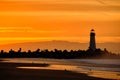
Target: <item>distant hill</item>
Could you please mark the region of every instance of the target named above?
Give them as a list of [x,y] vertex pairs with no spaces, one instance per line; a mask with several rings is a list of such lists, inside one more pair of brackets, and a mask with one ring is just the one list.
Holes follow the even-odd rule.
[[[47,49],[51,50],[56,49],[65,50],[63,49],[72,50],[70,49],[74,50],[78,50],[79,49],[84,50],[88,49],[89,45],[88,43],[84,43],[74,42],[62,41],[58,41],[52,40],[54,41],[48,41],[36,42],[32,42],[18,43],[14,44],[0,45],[0,49],[2,50],[2,49],[6,51],[11,50],[9,49],[19,50],[17,49],[22,48],[23,51],[30,50],[35,50],[39,48],[42,49]],[[120,43],[97,43],[97,48],[101,48],[102,49],[107,48],[107,50],[112,52],[119,53],[120,53]]]
[[19,50],[17,49],[22,48],[24,50],[30,50],[28,49],[33,50],[35,50],[39,48],[42,49],[49,49],[50,50],[55,49],[59,49],[64,50],[65,49],[69,50],[73,49],[74,50],[83,49],[87,49],[88,45],[89,44],[83,43],[74,42],[62,41],[57,41],[53,40],[55,41],[48,41],[36,42],[32,42],[18,43],[14,44],[0,45],[0,49],[9,50],[12,48],[12,49]]

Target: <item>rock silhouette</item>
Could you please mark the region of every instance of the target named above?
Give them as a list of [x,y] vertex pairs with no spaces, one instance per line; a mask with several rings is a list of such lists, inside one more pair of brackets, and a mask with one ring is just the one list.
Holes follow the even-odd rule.
[[22,51],[22,50],[20,47],[18,51],[15,51],[11,49],[9,52],[6,52],[3,50],[0,51],[0,57],[3,58],[52,58],[63,59],[67,59],[82,58],[91,58],[95,57],[96,58],[104,55],[105,56],[110,56],[114,57],[112,56],[116,57],[120,56],[118,53],[118,55],[114,54],[113,54],[109,52],[105,49],[106,50],[97,49],[94,51],[90,49],[86,50],[69,50],[71,51],[64,50],[60,50],[56,49],[52,50],[49,51],[48,49],[42,50],[38,49],[34,51],[29,50],[27,51]]

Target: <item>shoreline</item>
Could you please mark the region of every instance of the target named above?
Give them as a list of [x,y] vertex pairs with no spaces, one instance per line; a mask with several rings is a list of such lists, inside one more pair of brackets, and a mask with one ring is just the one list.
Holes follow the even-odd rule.
[[22,64],[24,63],[16,63],[18,64],[14,63],[7,63],[3,62],[1,63],[0,61],[0,80],[34,80],[32,79],[37,80],[41,80],[39,79],[46,80],[86,80],[90,79],[95,80],[102,80],[100,79],[105,80],[109,80],[111,79],[107,79],[92,77],[88,76],[85,74],[81,73],[77,73],[65,70],[52,70],[40,69],[36,70],[32,69],[19,69],[15,67],[19,65],[23,66],[27,64],[26,63]]
[[[4,61],[2,62],[0,62],[0,68],[1,68],[5,69],[3,68],[9,69],[10,67],[10,70],[13,68],[17,70],[30,71],[30,70],[37,71],[45,70],[45,71],[47,70],[49,74],[49,70],[54,72],[55,71],[63,71],[63,73],[61,74],[60,72],[60,75],[65,75],[64,74],[65,71],[70,72],[81,75],[81,74],[85,74],[87,78],[88,77],[89,78],[90,77],[94,78],[111,79],[120,79],[120,72],[109,71],[103,70],[99,70],[100,67],[100,69],[105,68],[111,68],[113,71],[113,69],[119,67],[117,66],[113,66],[111,67],[110,65],[110,67],[98,64],[84,63],[86,62],[82,63],[84,62],[77,62],[78,60],[77,61],[71,60],[68,61],[68,60],[51,59],[37,59],[35,58],[31,59],[27,58],[29,59],[25,58],[27,59],[22,59],[14,58],[16,59],[11,58],[11,60],[9,57],[8,59],[4,59],[2,60],[1,58],[1,61]],[[51,73],[50,75],[52,75]],[[96,69],[97,68],[99,69]]]

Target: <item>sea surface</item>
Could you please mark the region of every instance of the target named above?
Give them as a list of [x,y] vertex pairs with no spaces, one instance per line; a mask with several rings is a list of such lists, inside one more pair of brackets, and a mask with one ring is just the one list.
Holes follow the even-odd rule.
[[97,77],[111,79],[120,79],[120,59],[54,59],[38,58],[2,58],[0,59],[4,61],[3,62],[21,63],[29,63],[33,64],[37,63],[40,64],[38,63],[42,64],[40,63],[50,64],[50,66],[46,67],[31,67],[29,66],[27,67],[21,66],[15,68],[28,69],[45,69],[60,70],[67,70],[79,73],[84,73],[88,75],[88,76],[92,76]]

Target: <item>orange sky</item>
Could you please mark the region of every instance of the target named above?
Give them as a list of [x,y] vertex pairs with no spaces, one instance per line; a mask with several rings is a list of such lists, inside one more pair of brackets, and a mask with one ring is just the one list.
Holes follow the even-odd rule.
[[120,42],[120,0],[0,0],[0,44],[17,43],[30,41],[28,42],[35,41],[58,40],[62,40],[78,42],[84,43],[89,42],[89,33],[92,28],[94,28],[96,32],[97,37],[96,38],[98,43],[107,42]]

